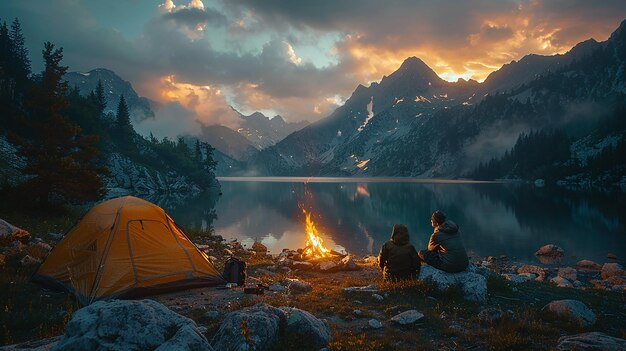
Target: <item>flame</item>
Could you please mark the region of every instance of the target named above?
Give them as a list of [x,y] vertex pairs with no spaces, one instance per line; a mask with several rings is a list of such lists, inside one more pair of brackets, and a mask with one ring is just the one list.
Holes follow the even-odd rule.
[[304,213],[305,217],[305,230],[307,234],[306,243],[302,255],[308,257],[327,257],[331,255],[331,250],[325,247],[323,243],[323,239],[318,235],[318,231],[314,223],[311,219],[311,213],[302,208],[302,212]]

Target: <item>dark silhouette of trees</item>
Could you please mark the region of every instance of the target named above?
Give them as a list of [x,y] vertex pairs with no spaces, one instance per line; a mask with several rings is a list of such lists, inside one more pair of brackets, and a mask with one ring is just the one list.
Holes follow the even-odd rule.
[[44,204],[66,201],[86,201],[98,199],[102,194],[104,186],[99,176],[107,170],[92,163],[99,151],[95,148],[96,137],[81,135],[81,127],[70,122],[64,113],[69,105],[66,96],[68,86],[62,79],[68,68],[60,64],[63,57],[62,48],[56,49],[52,43],[46,42],[42,52],[46,68],[37,78],[29,97],[29,113],[28,118],[21,119],[21,124],[30,131],[29,137],[17,136],[13,138],[20,147],[20,154],[28,160],[24,172],[31,176],[21,187],[23,194],[28,194],[32,201]]

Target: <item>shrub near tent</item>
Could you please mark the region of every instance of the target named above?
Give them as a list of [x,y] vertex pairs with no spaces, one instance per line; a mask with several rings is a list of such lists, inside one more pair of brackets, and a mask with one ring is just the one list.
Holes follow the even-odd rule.
[[147,201],[130,196],[106,201],[92,208],[86,215],[64,238],[52,252],[34,275],[32,280],[47,287],[64,290],[74,294],[81,303],[86,305],[98,300],[110,298],[122,298],[142,296],[161,292],[223,283],[223,279],[207,258],[175,224],[163,209]]

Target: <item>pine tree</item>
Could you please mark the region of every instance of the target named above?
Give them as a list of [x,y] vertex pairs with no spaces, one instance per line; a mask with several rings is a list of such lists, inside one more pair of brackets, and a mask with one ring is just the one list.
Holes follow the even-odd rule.
[[213,174],[218,163],[214,160],[213,155],[215,149],[208,143],[201,143],[203,144],[205,151],[205,158],[203,162],[203,166],[205,170]]
[[28,51],[25,45],[25,41],[19,20],[15,18],[11,26],[11,30],[9,36],[12,43],[12,58],[10,63],[10,67],[16,81],[16,88],[20,94],[21,90],[25,89],[31,69],[29,55]]
[[195,156],[194,154],[195,159],[197,162],[201,162],[203,158],[202,155],[199,139],[196,139],[195,146]]
[[107,105],[106,97],[104,91],[103,85],[101,80],[99,79],[95,90],[94,93],[95,102],[100,112],[101,117]]
[[127,131],[129,127],[132,128],[130,120],[130,115],[127,104],[125,100],[123,95],[120,95],[120,99],[118,104],[116,117],[117,127],[119,131],[123,133]]
[[28,160],[24,171],[32,177],[22,185],[24,194],[30,195],[28,200],[45,204],[58,201],[86,201],[98,199],[102,195],[103,185],[99,175],[107,171],[104,168],[94,165],[93,161],[99,152],[94,146],[97,141],[95,137],[81,135],[81,127],[71,123],[63,113],[69,104],[66,99],[67,85],[62,79],[68,67],[59,65],[63,57],[62,48],[55,49],[53,44],[47,41],[44,45],[43,53],[45,68],[38,80],[34,85],[29,100],[29,118],[22,121],[24,128],[29,128],[32,132],[31,139],[17,138],[21,154]]

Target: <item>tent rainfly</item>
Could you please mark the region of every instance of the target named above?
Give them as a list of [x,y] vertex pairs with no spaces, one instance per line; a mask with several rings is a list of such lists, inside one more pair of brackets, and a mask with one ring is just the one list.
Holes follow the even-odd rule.
[[92,208],[78,224],[74,226],[58,244],[33,276],[33,281],[51,289],[67,291],[75,295],[81,304],[87,305],[97,300],[113,298],[130,298],[195,287],[220,284],[225,281],[208,259],[175,224],[162,208],[145,200],[130,196],[108,200]]

